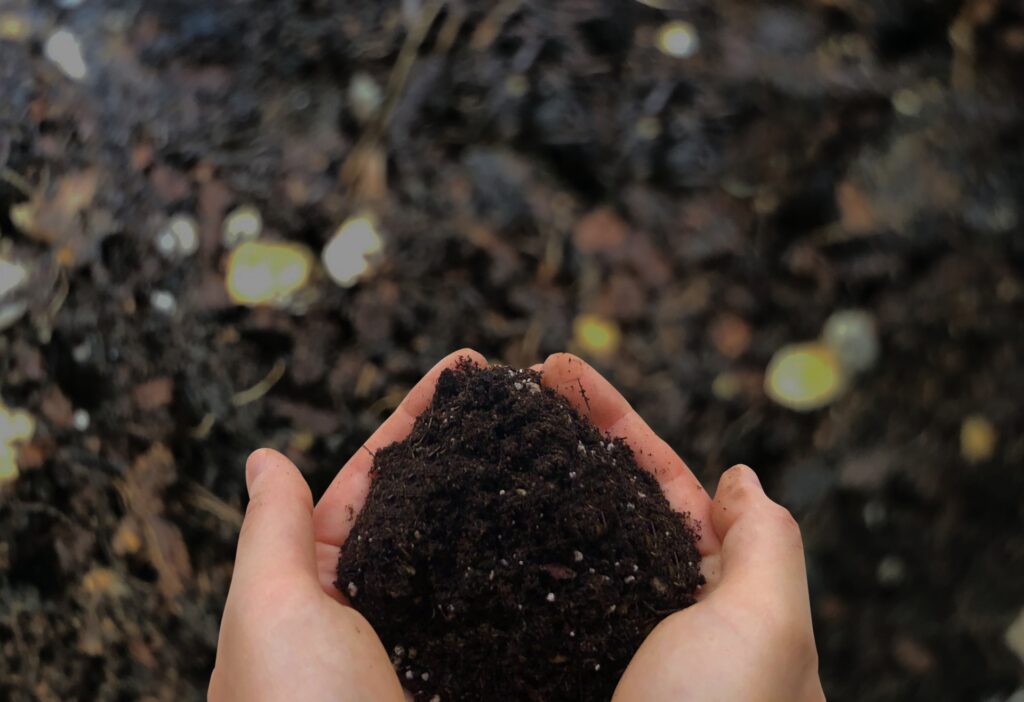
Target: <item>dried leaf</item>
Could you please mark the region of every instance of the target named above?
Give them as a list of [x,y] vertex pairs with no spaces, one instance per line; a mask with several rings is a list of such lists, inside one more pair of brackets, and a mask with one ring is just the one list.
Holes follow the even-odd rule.
[[79,264],[90,259],[95,243],[89,235],[96,227],[89,226],[87,211],[93,202],[99,186],[99,171],[93,168],[71,173],[59,179],[49,191],[36,193],[29,202],[13,207],[11,213],[12,219],[25,234],[39,241],[66,250],[62,258],[69,263]]
[[576,247],[583,253],[598,253],[616,251],[624,245],[629,235],[629,226],[609,207],[601,207],[583,216],[578,222],[574,230],[573,236]]
[[188,551],[178,528],[163,517],[164,505],[161,493],[177,479],[173,456],[165,445],[157,443],[135,460],[120,488],[135,524],[127,528],[142,534],[146,557],[157,571],[159,591],[168,599],[173,599],[183,592],[192,575]]
[[172,379],[168,377],[159,377],[137,385],[133,390],[133,398],[137,407],[145,412],[162,408],[170,404],[173,397],[174,384]]

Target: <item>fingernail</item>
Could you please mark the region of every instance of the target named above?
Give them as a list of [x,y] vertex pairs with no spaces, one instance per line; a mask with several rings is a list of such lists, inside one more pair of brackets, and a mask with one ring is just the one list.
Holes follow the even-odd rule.
[[251,454],[247,460],[245,470],[247,489],[251,497],[255,483],[258,477],[264,473],[269,468],[270,462],[268,452],[263,449],[258,449]]

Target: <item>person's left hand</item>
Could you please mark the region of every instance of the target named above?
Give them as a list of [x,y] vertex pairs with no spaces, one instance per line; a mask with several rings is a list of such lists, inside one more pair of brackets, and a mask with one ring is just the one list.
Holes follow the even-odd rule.
[[407,437],[417,417],[430,403],[439,374],[464,356],[483,366],[487,361],[473,350],[460,350],[444,358],[413,389],[394,412],[339,473],[314,510],[310,489],[296,467],[283,455],[265,448],[254,452],[246,463],[246,478],[250,499],[240,535],[233,576],[221,625],[215,665],[207,697],[214,702],[296,699],[313,702],[401,702],[404,698],[402,687],[380,640],[370,626],[333,584],[340,550],[367,495],[372,454],[379,448]]

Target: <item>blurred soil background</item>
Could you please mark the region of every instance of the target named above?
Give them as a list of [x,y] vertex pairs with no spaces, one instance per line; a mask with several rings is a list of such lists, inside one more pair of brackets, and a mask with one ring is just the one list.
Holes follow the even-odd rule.
[[[804,527],[824,688],[833,702],[904,700],[1005,702],[1024,684],[1024,210],[1024,3],[1019,0],[648,0],[354,1],[0,0],[0,615],[0,698],[14,700],[203,700],[245,498],[243,460],[257,446],[279,447],[298,463],[317,494],[426,369],[452,349],[471,345],[494,359],[523,367],[561,349],[575,350],[603,370],[710,487],[735,462],[751,463]],[[793,343],[815,341],[837,311],[862,309],[847,331],[863,351],[854,372],[827,343],[805,347],[779,393],[765,393],[765,369]],[[810,402],[786,401],[794,382],[823,383]]]

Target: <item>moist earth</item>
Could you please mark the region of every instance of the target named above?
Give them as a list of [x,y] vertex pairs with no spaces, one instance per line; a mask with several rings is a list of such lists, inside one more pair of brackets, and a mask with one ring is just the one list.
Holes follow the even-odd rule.
[[481,368],[463,358],[455,368],[441,373],[431,406],[417,419],[409,438],[378,450],[371,471],[371,490],[339,558],[337,586],[378,632],[404,685],[421,700],[608,700],[639,644],[662,618],[693,603],[696,590],[703,584],[692,521],[671,509],[654,477],[639,466],[631,449],[622,440],[605,436],[561,395],[542,385],[539,372],[496,366]]

